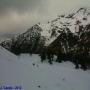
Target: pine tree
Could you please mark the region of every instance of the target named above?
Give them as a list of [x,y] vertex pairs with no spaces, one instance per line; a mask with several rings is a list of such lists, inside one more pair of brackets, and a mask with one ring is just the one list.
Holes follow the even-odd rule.
[[52,61],[52,54],[51,50],[48,50],[47,53],[47,57],[49,64],[53,64]]
[[45,59],[46,61],[46,55],[44,51],[40,53],[41,61],[42,63]]

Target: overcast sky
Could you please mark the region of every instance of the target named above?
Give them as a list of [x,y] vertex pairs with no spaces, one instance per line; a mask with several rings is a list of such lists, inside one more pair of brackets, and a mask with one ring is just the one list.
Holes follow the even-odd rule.
[[81,7],[89,7],[90,5],[90,0],[0,0],[0,34],[3,33],[8,33],[6,32],[10,33],[10,32],[14,33],[23,32],[28,29],[28,28],[36,23],[40,22],[49,21],[47,20],[52,19],[57,16],[55,15],[71,12],[77,10]]

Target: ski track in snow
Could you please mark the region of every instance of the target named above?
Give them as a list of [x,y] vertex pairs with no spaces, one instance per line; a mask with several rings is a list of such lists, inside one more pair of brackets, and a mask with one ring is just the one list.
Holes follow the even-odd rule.
[[[8,85],[12,86],[16,85],[20,85],[22,86],[22,90],[90,90],[90,71],[84,71],[80,69],[79,70],[75,70],[73,64],[69,62],[57,63],[53,62],[55,63],[53,65],[49,65],[47,62],[41,63],[38,55],[33,55],[31,56],[27,54],[26,55],[24,54],[21,55],[16,58],[16,56],[12,54],[3,48],[0,47],[0,86],[3,85]],[[8,60],[8,58],[12,59],[13,60]]]

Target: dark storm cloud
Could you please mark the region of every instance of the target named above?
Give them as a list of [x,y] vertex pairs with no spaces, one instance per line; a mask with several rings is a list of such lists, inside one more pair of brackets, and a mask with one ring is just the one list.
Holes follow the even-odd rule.
[[[38,8],[40,9],[41,7],[43,8],[42,6],[43,6],[43,5],[45,3],[44,0],[0,0],[0,15],[7,14],[7,13],[10,13],[10,11],[14,11],[19,13],[23,13],[28,11],[32,11]],[[46,0],[45,1],[46,1]]]

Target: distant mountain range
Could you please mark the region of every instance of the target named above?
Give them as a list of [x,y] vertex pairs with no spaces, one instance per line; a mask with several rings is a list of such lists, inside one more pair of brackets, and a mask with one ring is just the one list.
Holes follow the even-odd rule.
[[9,33],[3,33],[5,34],[1,33],[0,34],[0,42],[7,40],[9,40],[15,36],[15,34]]

